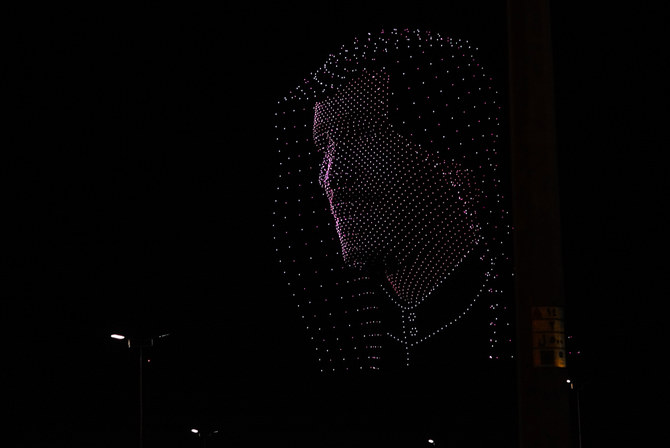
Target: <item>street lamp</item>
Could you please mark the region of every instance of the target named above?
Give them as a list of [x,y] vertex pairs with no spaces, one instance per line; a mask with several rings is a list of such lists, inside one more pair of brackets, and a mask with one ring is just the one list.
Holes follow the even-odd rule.
[[209,432],[204,433],[198,429],[196,428],[191,428],[190,432],[196,435],[200,438],[202,439],[202,447],[206,447],[207,438],[217,434],[219,433],[219,429],[209,431]]
[[567,379],[566,382],[570,385],[570,389],[575,391],[576,397],[576,409],[577,425],[578,443],[578,447],[581,448],[582,446],[582,435],[581,422],[580,395],[580,391],[583,386],[580,384],[576,385],[574,381]]
[[144,356],[143,352],[144,348],[153,347],[155,339],[162,339],[170,335],[168,333],[152,337],[138,340],[136,339],[127,338],[124,335],[115,333],[110,335],[111,338],[117,340],[122,340],[127,339],[127,344],[130,349],[137,348],[139,349],[139,422],[139,447],[143,448],[143,370]]

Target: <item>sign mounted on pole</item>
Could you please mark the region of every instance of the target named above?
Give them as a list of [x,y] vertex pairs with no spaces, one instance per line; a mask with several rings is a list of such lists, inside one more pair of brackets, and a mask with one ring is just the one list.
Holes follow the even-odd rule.
[[548,306],[537,306],[532,308],[532,330],[533,352],[533,363],[534,367],[553,367],[566,368],[566,359],[564,315],[564,310],[562,307]]

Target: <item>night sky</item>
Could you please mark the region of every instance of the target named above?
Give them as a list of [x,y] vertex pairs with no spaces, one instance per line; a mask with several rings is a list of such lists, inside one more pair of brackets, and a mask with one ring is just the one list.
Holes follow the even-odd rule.
[[[385,28],[428,28],[472,42],[506,91],[506,22],[504,2],[444,2],[441,10],[417,2],[396,7],[350,2],[322,2],[303,7],[249,4],[203,8],[178,5],[121,9],[58,7],[12,13],[2,80],[9,109],[3,165],[3,293],[1,299],[3,346],[3,407],[11,415],[2,446],[136,447],[138,412],[138,353],[109,338],[111,332],[144,337],[170,333],[150,350],[144,368],[145,447],[202,447],[189,429],[218,430],[207,446],[427,446],[428,436],[455,446],[514,446],[514,365],[470,365],[438,352],[435,369],[383,375],[320,375],[300,321],[277,266],[270,226],[277,162],[272,145],[271,119],[277,101],[354,35]],[[662,14],[648,7],[576,10],[561,3],[553,8],[556,107],[568,331],[582,354],[570,367],[584,387],[581,396],[583,438],[591,446],[605,446],[615,440],[635,443],[655,432],[660,419],[651,412],[665,354],[663,340],[666,263],[662,246],[667,215],[662,190],[667,171],[661,156],[667,145],[662,114],[669,87],[661,72],[669,57],[660,44]]]

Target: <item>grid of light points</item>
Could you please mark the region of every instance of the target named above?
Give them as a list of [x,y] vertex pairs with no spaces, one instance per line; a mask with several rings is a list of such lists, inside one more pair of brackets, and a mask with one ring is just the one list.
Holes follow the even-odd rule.
[[468,42],[451,39],[429,31],[392,29],[360,37],[343,47],[279,102],[275,116],[275,146],[279,168],[273,225],[278,259],[323,371],[376,370],[384,366],[385,348],[394,343],[403,348],[403,364],[411,364],[413,348],[430,340],[467,318],[475,305],[489,309],[489,352],[485,356],[496,359],[510,352],[509,307],[501,302],[505,277],[510,275],[507,253],[510,229],[499,175],[500,105],[494,81],[475,57],[476,50]]

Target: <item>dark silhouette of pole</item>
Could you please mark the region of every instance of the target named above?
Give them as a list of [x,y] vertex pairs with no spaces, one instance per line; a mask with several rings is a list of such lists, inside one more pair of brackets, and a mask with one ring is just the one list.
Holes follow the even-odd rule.
[[578,442],[578,448],[582,448],[582,440],[581,419],[581,415],[580,394],[580,390],[581,386],[578,386],[577,390],[576,391],[576,404],[577,420]]
[[564,298],[560,235],[558,184],[554,114],[553,73],[549,4],[547,0],[508,0],[508,24],[511,164],[512,171],[515,275],[515,290],[517,309],[517,340],[519,439],[521,448],[568,448],[571,443],[568,388],[566,386],[564,334]]
[[143,448],[143,346],[140,346],[139,349],[139,448]]
[[[144,414],[143,405],[143,375],[144,353],[144,348],[149,348],[154,346],[154,337],[148,338],[140,338],[139,341],[134,338],[131,339],[119,334],[113,334],[110,336],[114,339],[120,340],[127,339],[127,346],[131,349],[137,348],[139,355],[139,448],[143,448],[143,418]],[[165,334],[162,334],[156,337],[159,340],[169,336],[169,332]]]

